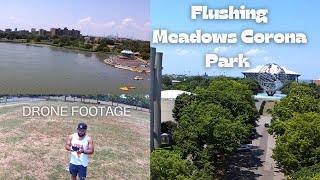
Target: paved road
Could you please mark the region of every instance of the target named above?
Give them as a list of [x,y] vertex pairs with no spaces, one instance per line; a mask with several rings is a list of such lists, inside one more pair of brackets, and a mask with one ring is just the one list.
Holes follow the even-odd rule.
[[[261,180],[279,180],[284,179],[284,175],[277,169],[275,161],[271,158],[272,150],[275,146],[275,139],[269,133],[268,135],[267,129],[264,125],[266,123],[270,124],[271,116],[262,116],[257,123],[256,132],[256,136],[252,143],[252,148],[250,152],[246,152],[236,153],[231,164],[228,172],[224,179],[229,180],[256,180],[254,179]],[[258,110],[261,103],[257,102],[256,105]]]
[[252,145],[255,146],[259,147],[264,152],[259,157],[263,163],[262,162],[262,166],[258,167],[258,169],[253,171],[254,173],[259,174],[262,176],[259,176],[258,180],[279,180],[284,178],[283,174],[279,172],[279,170],[276,166],[276,165],[275,161],[271,158],[272,152],[272,150],[275,146],[275,139],[268,133],[266,128],[264,126],[265,122],[266,123],[270,124],[271,118],[270,116],[261,116],[261,117],[256,128],[257,129],[257,133],[261,135],[259,138],[255,139],[252,141]]
[[268,134],[267,129],[264,125],[266,123],[270,123],[272,117],[268,116],[261,116],[260,120],[257,123],[256,131],[257,129],[256,138],[252,142],[252,148],[250,152],[246,152],[236,153],[230,166],[230,169],[224,179],[229,180],[256,180],[254,179],[261,180],[279,180],[284,178],[284,175],[277,170],[276,166],[275,161],[271,158],[272,150],[275,146],[275,140],[272,136]]

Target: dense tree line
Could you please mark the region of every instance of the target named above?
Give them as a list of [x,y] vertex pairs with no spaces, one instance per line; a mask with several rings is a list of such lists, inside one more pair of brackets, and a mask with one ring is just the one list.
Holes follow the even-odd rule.
[[273,157],[277,162],[282,171],[287,175],[295,179],[318,179],[320,175],[320,102],[319,93],[320,95],[320,88],[314,84],[299,84],[293,81],[288,88],[288,96],[275,105],[272,114],[272,123],[269,129],[270,133],[277,137],[276,142],[276,146],[273,152]]
[[115,105],[119,103],[134,106],[136,107],[147,108],[148,110],[150,102],[149,98],[144,95],[136,95],[112,94],[107,94],[105,95],[70,95],[70,96],[75,98],[90,99],[94,99],[100,101],[108,101],[112,102],[112,105]]
[[[165,90],[175,89],[176,90],[182,90],[191,92],[195,90],[198,87],[208,87],[212,79],[212,77],[206,76],[191,76],[189,77],[185,76],[175,77],[167,75],[162,76],[162,82],[163,84],[162,89]],[[232,79],[247,85],[250,90],[255,94],[262,92],[263,90],[257,81],[251,78],[230,78]],[[174,83],[171,81],[176,80],[180,82],[178,83]]]
[[116,53],[120,53],[123,49],[128,49],[134,52],[139,52],[140,57],[145,60],[149,60],[150,56],[150,42],[146,41],[126,39],[121,39],[99,38],[97,39],[93,37],[89,37],[87,42],[84,37],[77,38],[70,36],[59,36],[55,35],[51,37],[52,36],[44,36],[35,34],[31,34],[15,32],[8,33],[0,32],[0,39],[3,38],[10,40],[22,40],[27,43],[41,43],[42,41],[46,41],[45,44],[61,47],[67,47],[75,49],[90,51],[95,52]]
[[156,150],[151,153],[151,173],[152,179],[211,179],[222,176],[230,160],[231,155],[242,142],[249,137],[250,132],[259,116],[252,97],[253,93],[248,84],[242,80],[223,77],[219,77],[211,79],[203,79],[200,77],[195,77],[191,80],[186,79],[187,84],[192,86],[191,91],[192,95],[183,94],[178,97],[175,102],[175,107],[173,111],[176,125],[175,127],[171,122],[168,127],[172,127],[171,131],[167,127],[166,132],[172,134],[173,140],[172,146],[166,150]]
[[145,60],[149,60],[150,58],[150,42],[148,41],[134,40],[130,40],[126,39],[128,40],[120,40],[116,43],[119,45],[115,46],[115,51],[120,52],[124,49],[126,49],[130,50],[134,52],[139,52],[141,57]]
[[106,101],[112,102],[112,105],[116,105],[119,103],[137,107],[144,108],[149,108],[150,101],[149,98],[144,95],[124,95],[116,94],[96,95],[79,95],[73,94],[69,95],[55,94],[49,94],[45,95],[33,94],[13,95],[8,95],[2,94],[4,95],[0,95],[0,98],[5,98],[5,99],[14,97],[21,98],[19,97],[39,98],[45,98],[54,97],[61,96],[59,97],[65,96],[65,100],[67,97],[76,98],[80,98],[82,102],[86,102],[86,100]]

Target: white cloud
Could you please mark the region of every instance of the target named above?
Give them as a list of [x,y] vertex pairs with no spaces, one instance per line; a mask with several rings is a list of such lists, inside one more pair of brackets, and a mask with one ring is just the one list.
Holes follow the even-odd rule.
[[177,55],[182,56],[190,55],[192,52],[184,49],[177,49],[176,51]]
[[218,54],[227,52],[229,50],[227,49],[229,48],[225,47],[219,46],[221,47],[217,47],[214,49],[214,53]]
[[264,50],[256,49],[253,49],[249,50],[249,51],[245,53],[245,55],[250,56],[256,56],[262,54],[266,53],[265,52]]
[[79,20],[79,23],[88,23],[92,22],[92,18],[90,17],[89,17]]
[[125,25],[133,21],[133,19],[129,18],[125,18],[122,22],[122,23],[120,24]]
[[146,28],[150,28],[150,21],[149,19],[146,23],[145,22],[143,26]]

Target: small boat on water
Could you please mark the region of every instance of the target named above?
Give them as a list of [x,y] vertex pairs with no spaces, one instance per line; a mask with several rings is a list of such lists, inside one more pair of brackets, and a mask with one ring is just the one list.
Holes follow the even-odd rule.
[[120,90],[124,91],[128,91],[130,89],[127,87],[120,87]]
[[120,90],[127,91],[133,89],[137,88],[136,87],[130,86],[126,86],[124,87],[120,87]]
[[131,79],[135,80],[144,80],[144,78],[137,76],[136,75],[135,77]]
[[130,67],[119,65],[115,65],[114,67],[121,69],[128,70],[132,70],[132,68]]

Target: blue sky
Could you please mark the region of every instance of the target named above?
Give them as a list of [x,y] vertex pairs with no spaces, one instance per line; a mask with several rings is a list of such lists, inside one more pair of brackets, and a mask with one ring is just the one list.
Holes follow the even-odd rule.
[[0,29],[10,28],[12,29],[16,28],[21,29],[31,30],[31,28],[43,28],[48,30],[53,27],[65,27],[79,29],[82,34],[97,35],[97,36],[112,35],[116,35],[133,38],[149,40],[150,34],[150,0],[144,0],[135,1],[127,0],[107,1],[103,0],[91,0],[89,1],[81,0],[11,0],[1,1],[0,22]]
[[[219,75],[224,74],[230,76],[242,76],[241,72],[251,68],[219,68],[217,67],[205,68],[205,54],[210,53],[215,53],[222,56],[235,57],[236,55],[246,53],[252,68],[256,67],[254,66],[273,62],[286,67],[291,70],[301,74],[300,79],[320,79],[320,32],[318,27],[320,23],[319,14],[318,16],[320,2],[316,1],[309,2],[303,1],[293,1],[285,0],[281,1],[271,0],[250,1],[222,0],[194,0],[188,1],[150,0],[151,10],[150,9],[151,26],[151,30],[158,29],[166,29],[170,33],[174,32],[177,33],[184,32],[189,34],[200,28],[203,32],[237,33],[238,43],[234,44],[152,44],[159,52],[163,52],[163,74],[200,74]],[[252,20],[203,20],[199,17],[196,21],[191,19],[190,13],[192,5],[205,5],[212,9],[224,9],[230,6],[240,7],[240,5],[245,5],[247,9],[269,9],[268,18],[269,22],[265,24],[261,23],[259,24]],[[308,44],[278,44],[274,43],[266,44],[245,44],[240,40],[241,32],[246,29],[253,29],[255,32],[282,33],[292,32],[297,33],[302,33],[307,34]]]

